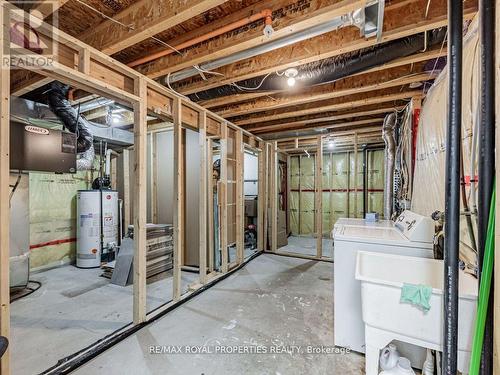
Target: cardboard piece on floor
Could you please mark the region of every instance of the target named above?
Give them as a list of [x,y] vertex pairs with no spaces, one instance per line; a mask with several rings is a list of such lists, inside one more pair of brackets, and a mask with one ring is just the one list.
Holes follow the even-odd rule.
[[120,250],[117,256],[114,270],[111,279],[111,283],[116,285],[125,286],[129,285],[133,283],[133,271],[132,267],[134,255],[134,243],[133,239],[129,238],[123,238],[121,243]]

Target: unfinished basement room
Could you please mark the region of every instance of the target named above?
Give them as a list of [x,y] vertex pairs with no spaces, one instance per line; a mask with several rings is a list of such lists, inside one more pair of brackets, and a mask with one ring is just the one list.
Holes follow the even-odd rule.
[[495,251],[500,228],[496,223],[496,128],[500,118],[500,0],[0,0],[0,375],[244,375],[500,375],[500,251]]

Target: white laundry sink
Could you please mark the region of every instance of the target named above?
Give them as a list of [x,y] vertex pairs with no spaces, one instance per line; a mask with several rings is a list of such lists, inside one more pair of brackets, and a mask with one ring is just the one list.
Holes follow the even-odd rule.
[[[431,259],[359,251],[357,256],[356,273],[356,279],[361,281],[362,314],[365,325],[367,352],[367,375],[379,373],[370,368],[378,359],[378,351],[391,341],[395,339],[435,350],[442,350],[443,314],[443,290],[444,276],[443,261]],[[459,323],[458,334],[459,368],[463,373],[468,373],[468,365],[473,338],[478,290],[477,280],[464,272],[460,272],[459,281]],[[408,303],[400,302],[402,283],[427,285],[432,287],[432,293],[430,301],[431,309],[427,312]],[[376,360],[371,357],[376,355]]]

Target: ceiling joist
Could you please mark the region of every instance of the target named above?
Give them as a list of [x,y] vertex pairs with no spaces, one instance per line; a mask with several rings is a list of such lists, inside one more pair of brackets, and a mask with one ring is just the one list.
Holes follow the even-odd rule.
[[107,54],[111,55],[175,26],[214,7],[218,6],[229,0],[161,0],[155,1],[145,0],[141,0],[128,7],[114,17],[113,20],[107,20],[96,27],[91,29],[84,33],[80,39]]
[[289,0],[278,2],[279,9],[273,2],[273,27],[275,31],[269,36],[264,35],[262,27],[249,28],[242,31],[235,30],[229,38],[225,35],[214,38],[206,42],[183,51],[182,55],[169,55],[138,67],[139,71],[151,78],[156,78],[211,60],[223,57],[293,34],[363,7],[366,2],[365,0],[344,0],[339,2],[334,0],[308,0],[308,6],[304,6],[299,2]]
[[302,128],[308,129],[312,125],[320,123],[327,123],[350,118],[370,116],[389,113],[395,110],[400,110],[403,108],[399,106],[391,106],[372,110],[351,112],[344,114],[326,117],[321,117],[298,121],[289,122],[277,124],[251,127],[247,127],[248,130],[255,134],[264,133],[271,133],[277,131],[304,129]]
[[[248,59],[230,64],[216,70],[216,74],[205,80],[198,77],[185,80],[175,86],[176,90],[185,95],[259,76],[322,60],[365,48],[369,48],[378,44],[376,38],[367,39],[360,37],[358,28],[348,27],[329,33],[283,48]],[[386,10],[384,21],[384,30],[381,42],[387,42],[448,25],[447,24],[447,0],[433,0],[430,4],[428,15],[425,19],[425,11],[428,0],[416,0],[396,10]],[[464,5],[464,19],[470,19],[477,13],[477,2],[473,0],[465,0]]]
[[236,121],[235,122],[238,126],[242,126],[276,120],[296,117],[305,115],[330,111],[334,111],[352,108],[356,108],[372,104],[376,104],[390,102],[405,99],[409,99],[413,97],[422,97],[422,90],[412,90],[410,91],[406,91],[384,95],[379,95],[375,94],[365,98],[356,100],[352,100],[352,98],[347,97],[344,101],[333,104],[321,106],[315,106],[310,108],[297,110],[257,117],[253,117]]
[[434,79],[438,73],[411,73],[411,67],[407,69],[398,69],[398,71],[387,71],[382,74],[374,73],[367,75],[362,75],[363,79],[356,79],[362,77],[353,77],[331,84],[319,86],[298,95],[267,99],[249,102],[237,107],[232,107],[215,112],[224,117],[228,118],[272,110],[280,109],[296,105],[301,105],[329,99],[338,98],[359,93],[377,90],[421,82]]
[[[352,75],[353,76],[376,72],[391,69],[396,67],[418,63],[444,56],[447,54],[447,49],[439,47],[422,52],[394,60],[390,62]],[[270,91],[266,92],[248,93],[235,94],[198,102],[198,103],[206,108],[211,108],[220,107],[229,104],[233,104],[247,101],[261,97],[269,96],[284,91]]]

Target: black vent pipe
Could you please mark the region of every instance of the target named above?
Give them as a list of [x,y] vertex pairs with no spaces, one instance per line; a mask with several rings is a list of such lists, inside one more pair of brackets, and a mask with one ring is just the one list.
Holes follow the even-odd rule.
[[[479,0],[479,20],[480,54],[480,103],[479,145],[478,178],[479,183],[478,192],[478,276],[480,281],[484,256],[491,200],[493,189],[493,180],[495,173],[495,78],[494,58],[495,54],[494,48],[495,38],[495,8],[493,0]],[[483,375],[493,374],[493,343],[494,327],[493,312],[494,294],[492,281],[485,325],[480,372]]]
[[[414,35],[380,45],[368,50],[363,50],[342,56],[298,67],[298,74],[296,78],[296,87],[306,87],[329,83],[353,74],[358,73],[376,66],[382,65],[398,58],[404,57],[443,42],[446,34],[446,28],[429,31],[427,35],[427,43],[424,34]],[[244,87],[259,88],[255,90],[244,91],[233,85],[227,85],[210,89],[189,95],[190,99],[194,101],[207,100],[223,96],[246,92],[285,90],[287,86],[286,79],[282,76],[274,74],[267,77],[257,77],[237,82],[238,86]]]
[[462,50],[463,8],[462,1],[448,0],[448,24],[449,30],[448,53],[448,102],[446,158],[445,203],[445,229],[444,252],[444,317],[442,375],[457,375],[457,342],[458,320],[458,287],[459,279],[460,199],[460,164],[462,97]]
[[83,170],[90,169],[94,158],[93,136],[89,129],[89,122],[75,110],[67,99],[70,87],[58,81],[55,81],[50,84],[50,88],[47,93],[48,103],[51,110],[63,123],[66,129],[73,133],[77,134],[77,153],[81,155],[77,162],[77,170]]

